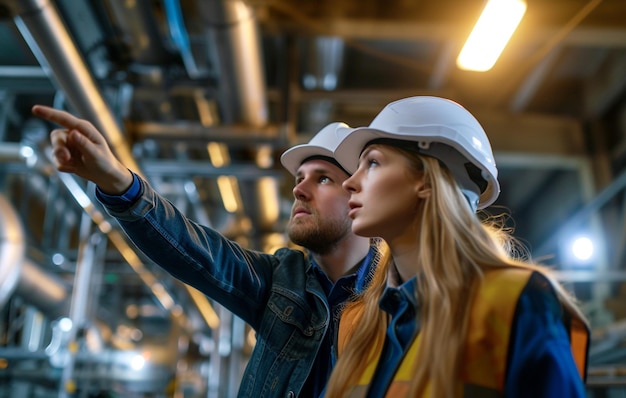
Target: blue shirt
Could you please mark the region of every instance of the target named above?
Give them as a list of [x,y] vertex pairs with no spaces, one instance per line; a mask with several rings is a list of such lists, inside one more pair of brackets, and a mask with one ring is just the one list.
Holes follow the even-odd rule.
[[[562,322],[562,308],[551,288],[546,288],[545,279],[535,272],[521,294],[516,309],[510,342],[504,394],[507,398],[549,398],[562,397],[573,398],[586,396],[583,382],[580,377],[571,352],[568,334]],[[380,301],[380,308],[389,313],[391,318],[380,360],[367,397],[382,397],[392,380],[394,374],[410,344],[419,331],[416,314],[419,308],[415,296],[416,278],[412,278],[397,288],[387,287]]]
[[346,301],[355,293],[361,292],[371,279],[371,274],[366,274],[367,267],[362,265],[369,264],[374,253],[370,251],[365,259],[360,262],[356,272],[342,277],[333,283],[318,265],[311,259],[313,270],[323,289],[326,294],[330,308],[331,318],[328,331],[324,337],[314,362],[313,367],[299,397],[318,397],[322,395],[334,364],[333,353],[335,352],[334,343],[337,339],[338,321],[341,308]]

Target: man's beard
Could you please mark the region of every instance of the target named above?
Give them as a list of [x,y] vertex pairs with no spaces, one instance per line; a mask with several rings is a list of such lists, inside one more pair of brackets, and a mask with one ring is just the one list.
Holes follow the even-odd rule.
[[345,220],[322,220],[317,214],[313,214],[309,217],[314,217],[314,220],[309,220],[300,224],[299,220],[290,219],[287,228],[288,235],[291,241],[317,254],[326,254],[332,251],[349,232],[351,228],[350,220],[347,216]]

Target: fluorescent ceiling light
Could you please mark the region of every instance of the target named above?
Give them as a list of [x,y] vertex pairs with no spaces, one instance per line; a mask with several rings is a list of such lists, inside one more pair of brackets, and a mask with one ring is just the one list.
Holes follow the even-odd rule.
[[233,213],[237,212],[239,208],[239,201],[238,199],[240,196],[238,184],[236,178],[232,176],[224,176],[218,176],[217,179],[218,189],[223,202],[224,207],[228,212]]
[[524,0],[489,0],[485,7],[474,28],[467,40],[457,60],[457,64],[459,68],[467,70],[480,71],[486,71],[492,68],[521,20],[526,10],[526,4]]

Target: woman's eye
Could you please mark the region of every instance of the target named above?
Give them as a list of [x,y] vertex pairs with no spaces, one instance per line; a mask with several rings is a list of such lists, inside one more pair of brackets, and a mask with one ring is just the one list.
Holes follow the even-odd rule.
[[375,166],[378,165],[378,161],[374,159],[368,159],[367,162],[367,166],[370,167],[370,168]]

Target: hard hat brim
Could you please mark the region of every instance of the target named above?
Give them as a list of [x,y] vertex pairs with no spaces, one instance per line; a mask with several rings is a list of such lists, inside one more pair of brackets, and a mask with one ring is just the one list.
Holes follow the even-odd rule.
[[291,174],[295,176],[300,165],[307,159],[316,156],[323,156],[331,158],[335,158],[333,152],[326,148],[320,146],[307,144],[301,144],[293,147],[285,151],[281,156],[280,160],[282,164]]
[[332,122],[320,130],[308,143],[294,146],[283,153],[280,160],[283,165],[291,174],[295,176],[300,165],[307,159],[313,157],[326,157],[331,159],[334,164],[334,150],[339,143],[352,129],[344,122]]

